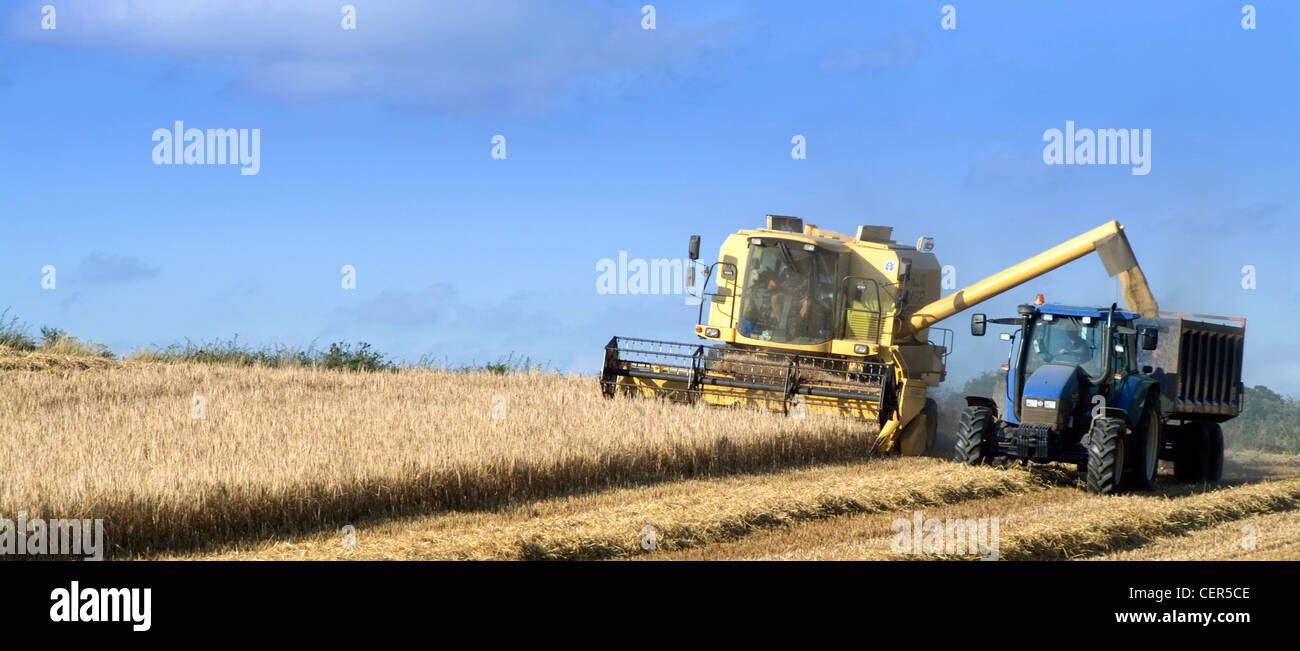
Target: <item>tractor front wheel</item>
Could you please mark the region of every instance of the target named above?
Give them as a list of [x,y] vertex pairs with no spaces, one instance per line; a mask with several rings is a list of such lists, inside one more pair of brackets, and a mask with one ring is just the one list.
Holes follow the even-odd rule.
[[1089,436],[1087,475],[1086,481],[1088,492],[1096,494],[1112,494],[1120,489],[1124,474],[1126,441],[1124,440],[1125,424],[1122,419],[1102,417],[1094,419]]
[[993,410],[983,406],[967,406],[962,410],[956,434],[954,461],[965,465],[988,465],[991,460],[991,451],[994,439]]

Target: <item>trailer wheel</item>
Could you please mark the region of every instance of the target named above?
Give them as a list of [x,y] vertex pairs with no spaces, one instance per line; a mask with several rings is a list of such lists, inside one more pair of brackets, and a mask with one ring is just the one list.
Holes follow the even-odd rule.
[[1131,438],[1133,449],[1132,448],[1130,475],[1132,487],[1138,490],[1151,490],[1154,486],[1159,460],[1161,423],[1156,406],[1149,400],[1144,409],[1142,417]]
[[1204,428],[1200,422],[1185,422],[1175,430],[1175,477],[1177,481],[1185,483],[1195,483],[1205,481],[1207,474],[1207,461],[1205,453],[1205,441]]
[[962,410],[956,434],[954,461],[965,465],[987,465],[991,459],[990,451],[993,439],[993,410],[983,406],[967,406]]
[[1212,482],[1218,482],[1222,479],[1224,452],[1224,444],[1221,426],[1216,423],[1203,423],[1204,436],[1205,474],[1205,481]]
[[1089,436],[1087,479],[1087,491],[1096,494],[1110,494],[1119,491],[1124,476],[1125,458],[1124,421],[1116,418],[1103,417],[1094,419]]

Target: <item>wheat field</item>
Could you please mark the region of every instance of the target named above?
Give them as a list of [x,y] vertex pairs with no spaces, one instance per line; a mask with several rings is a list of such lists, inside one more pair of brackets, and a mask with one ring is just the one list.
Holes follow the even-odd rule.
[[[595,379],[533,373],[507,375],[420,370],[356,373],[301,367],[267,368],[0,351],[0,461],[7,470],[0,485],[0,517],[103,518],[109,558],[242,559],[740,560],[893,559],[891,524],[919,510],[938,518],[999,518],[1001,558],[1035,560],[1158,558],[1300,558],[1300,548],[1290,543],[1300,509],[1300,456],[1231,450],[1220,486],[1174,484],[1166,467],[1154,492],[1116,496],[1089,496],[1071,466],[965,467],[937,458],[866,458],[877,430],[863,423],[810,414],[802,419],[746,409],[697,408],[643,399],[604,400]],[[1240,547],[1241,531],[1259,531],[1259,549]],[[353,544],[341,545],[340,530],[346,526]]]
[[670,479],[766,470],[860,458],[869,451],[875,428],[861,423],[824,417],[782,418],[755,411],[699,409],[646,400],[604,400],[594,378],[536,374],[502,375],[421,370],[371,373],[173,363],[83,361],[61,356],[9,354],[0,374],[0,462],[10,471],[0,489],[0,513],[28,512],[29,517],[104,518],[111,553],[119,556],[207,546],[227,541],[303,532],[365,518],[454,509],[484,509],[539,498]]

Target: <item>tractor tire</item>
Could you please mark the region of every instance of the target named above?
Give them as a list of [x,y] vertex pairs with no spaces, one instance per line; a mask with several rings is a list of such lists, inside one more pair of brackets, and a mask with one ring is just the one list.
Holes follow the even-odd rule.
[[937,401],[928,398],[925,403],[922,413],[926,416],[927,436],[927,443],[926,447],[927,451],[934,450],[937,439],[938,427],[938,408]]
[[1205,474],[1204,481],[1211,482],[1219,482],[1222,478],[1224,454],[1224,446],[1222,430],[1220,425],[1216,423],[1203,423],[1203,435],[1205,463]]
[[994,418],[992,409],[982,406],[967,406],[962,410],[956,434],[954,462],[968,465],[988,465],[991,461],[991,451],[994,438]]
[[1203,425],[1198,422],[1185,422],[1174,431],[1175,439],[1174,460],[1176,480],[1183,483],[1199,483],[1205,481],[1207,476],[1207,460],[1204,451],[1205,447],[1205,437]]
[[1104,417],[1094,419],[1089,436],[1088,465],[1086,482],[1088,492],[1096,494],[1114,494],[1122,488],[1124,476],[1126,444],[1124,433],[1126,428],[1123,419]]
[[1141,420],[1133,431],[1130,440],[1132,444],[1128,473],[1129,477],[1128,485],[1137,490],[1147,491],[1153,489],[1159,462],[1161,422],[1159,416],[1158,407],[1149,401],[1144,409]]

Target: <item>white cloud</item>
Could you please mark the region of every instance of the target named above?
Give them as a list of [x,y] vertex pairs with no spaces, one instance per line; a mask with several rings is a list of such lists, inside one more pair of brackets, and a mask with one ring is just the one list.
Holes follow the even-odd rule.
[[397,289],[385,289],[378,297],[363,304],[355,312],[360,320],[373,323],[402,326],[426,325],[436,320],[450,308],[449,303],[455,291],[445,283],[435,283],[418,292],[413,292]]
[[829,72],[851,73],[858,72],[871,72],[910,65],[918,58],[922,48],[922,40],[914,34],[899,34],[883,45],[871,48],[847,47],[837,49],[827,54],[821,62],[822,68]]
[[134,257],[117,255],[94,251],[85,257],[76,270],[75,278],[86,285],[122,285],[152,278],[158,276],[159,270]]
[[267,96],[294,101],[348,97],[368,98],[449,113],[531,113],[553,107],[576,90],[618,95],[629,86],[659,82],[708,67],[700,65],[744,26],[729,23],[665,26],[653,31],[641,30],[639,5],[616,6],[592,2],[546,3],[523,0],[488,0],[465,2],[383,1],[349,0],[357,9],[357,29],[341,29],[341,5],[317,0],[226,0],[61,0],[58,4],[58,39],[50,39],[32,18],[40,12],[24,6],[9,17],[8,32],[28,42],[134,53],[232,65],[248,87]]

